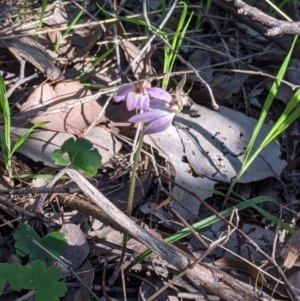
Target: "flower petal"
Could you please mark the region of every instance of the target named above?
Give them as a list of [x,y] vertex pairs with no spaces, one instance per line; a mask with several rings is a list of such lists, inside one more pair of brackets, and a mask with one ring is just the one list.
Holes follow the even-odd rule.
[[165,110],[167,105],[168,105],[169,101],[167,101],[160,99],[154,98],[150,100],[150,104],[149,108],[152,109],[154,109]]
[[150,111],[135,115],[136,116],[131,117],[128,121],[133,123],[144,122],[150,122],[158,118],[164,117],[170,114],[171,113],[167,111],[157,110],[152,110],[154,111]]
[[154,88],[147,88],[146,90],[152,97],[167,101],[168,102],[172,99],[171,95],[169,93],[162,89],[157,87],[152,87]]
[[135,89],[134,85],[125,85],[123,86],[122,86],[118,89],[113,98],[114,103],[115,102],[119,102],[123,100],[128,94],[129,93],[134,91]]
[[146,135],[152,134],[164,131],[165,130],[172,124],[173,119],[176,114],[175,113],[171,113],[166,116],[162,117],[161,117],[152,121],[147,127],[144,133]]
[[134,110],[137,106],[138,101],[138,97],[135,92],[131,92],[129,93],[128,93],[126,101],[126,105],[129,112],[130,111]]
[[139,101],[138,108],[144,111],[148,110],[149,108],[150,102],[150,98],[148,93],[146,91],[146,93],[141,95]]

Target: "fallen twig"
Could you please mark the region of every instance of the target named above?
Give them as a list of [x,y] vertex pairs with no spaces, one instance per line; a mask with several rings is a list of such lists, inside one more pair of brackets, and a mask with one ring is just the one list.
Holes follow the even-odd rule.
[[[77,171],[70,169],[65,169],[65,173],[86,193],[97,206],[100,213],[101,211],[102,220],[109,220],[111,225],[119,229],[122,228],[127,231],[130,235],[144,244],[162,258],[174,266],[180,271],[185,270],[189,265],[195,261],[195,258],[185,253],[179,249],[156,238],[140,227],[136,224],[115,206],[106,198],[82,176]],[[192,269],[188,269],[186,274],[189,278],[203,286],[209,292],[225,300],[248,301],[261,301],[266,299],[255,295],[255,294],[247,289],[233,278],[222,271],[202,264],[201,265],[197,265]]]
[[260,10],[247,4],[240,0],[221,0],[226,4],[234,8],[238,14],[249,16],[253,20],[258,22],[270,28],[265,33],[266,36],[273,36],[283,34],[287,34],[300,35],[300,22],[294,21],[294,22],[279,20],[268,15],[264,13]]

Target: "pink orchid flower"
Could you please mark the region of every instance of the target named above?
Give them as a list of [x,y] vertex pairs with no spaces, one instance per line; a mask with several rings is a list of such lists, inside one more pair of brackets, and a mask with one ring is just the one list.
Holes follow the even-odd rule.
[[140,114],[138,114],[129,119],[129,122],[135,123],[140,122],[149,123],[144,133],[145,135],[150,134],[161,132],[167,129],[172,123],[173,119],[177,113],[181,111],[182,107],[181,103],[173,99],[171,95],[163,89],[157,88],[150,88],[146,90],[154,98],[150,100],[150,105],[148,111]]
[[136,84],[125,85],[119,88],[115,94],[113,98],[114,103],[115,102],[119,102],[126,98],[126,105],[128,110],[131,111],[137,108],[138,109],[145,110],[149,109],[150,97],[145,86],[146,86],[145,82],[140,82]]

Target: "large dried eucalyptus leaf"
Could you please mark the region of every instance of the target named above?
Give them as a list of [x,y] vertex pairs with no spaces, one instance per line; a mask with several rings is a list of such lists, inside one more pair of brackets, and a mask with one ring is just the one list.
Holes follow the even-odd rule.
[[[215,111],[195,105],[191,110],[197,110],[200,116],[194,118],[187,114],[180,114],[175,117],[175,121],[181,123],[186,132],[179,128],[177,130],[172,126],[163,132],[145,137],[145,142],[153,146],[158,150],[160,155],[167,159],[173,166],[176,172],[175,181],[186,188],[196,193],[200,198],[204,199],[212,194],[205,189],[212,189],[216,181],[220,181],[230,183],[233,177],[235,177],[241,166],[246,146],[255,124],[256,120],[238,112],[225,107],[220,107],[220,111]],[[241,178],[239,182],[246,183],[260,180],[265,178],[279,175],[286,165],[285,161],[280,159],[280,148],[278,143],[274,141],[265,148],[244,174]],[[192,222],[197,216],[200,205],[199,201],[187,194],[184,193],[175,185],[172,192],[178,202],[174,202],[174,207],[187,221]],[[271,128],[271,124],[264,124],[258,138],[258,142],[254,143],[256,148]],[[193,175],[193,172],[199,175],[199,177]]]
[[[199,175],[203,175],[216,180],[229,183],[236,175],[240,169],[244,156],[245,149],[256,122],[256,120],[241,113],[225,107],[220,107],[219,111],[215,111],[196,105],[191,109],[196,110],[201,116],[194,118],[187,114],[182,114],[176,117],[176,121],[181,123],[188,129],[187,133],[179,129],[179,134],[182,140],[188,161],[195,172]],[[286,165],[286,161],[280,159],[281,152],[280,147],[277,141],[274,141],[264,148],[260,154],[241,177],[239,182],[246,183],[263,179],[274,176],[279,176]],[[272,127],[272,124],[264,124],[254,145],[255,150]]]
[[[81,98],[91,95],[91,92],[78,81],[62,81],[54,85],[44,83],[37,87],[21,107],[20,111],[25,115],[32,114],[37,114],[41,112],[56,110],[56,113],[43,116],[38,116],[31,119],[30,122],[35,123],[42,121],[48,121],[50,122],[42,126],[42,128],[60,132],[65,132],[71,134],[79,135],[96,120],[102,108],[96,100],[91,100],[72,108],[70,105]],[[97,123],[104,119],[103,117]]]
[[[186,163],[184,159],[186,155],[180,138],[175,127],[171,126],[165,131],[160,133],[147,136],[145,136],[145,142],[151,145],[159,151],[159,154],[171,163],[176,172],[175,181],[187,189],[196,193],[199,197],[204,199],[212,195],[206,190],[201,189],[213,189],[215,182],[205,177],[194,177],[188,163]],[[178,212],[188,221],[191,222],[197,219],[198,213],[200,206],[200,202],[190,195],[185,193],[175,185],[172,192],[177,202],[173,203],[173,208]]]

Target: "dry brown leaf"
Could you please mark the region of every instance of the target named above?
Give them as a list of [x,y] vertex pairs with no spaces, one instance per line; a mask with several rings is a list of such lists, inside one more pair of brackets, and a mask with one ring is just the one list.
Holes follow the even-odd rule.
[[[138,55],[139,57],[140,51],[134,44],[129,41],[125,39],[124,39],[122,40],[121,41],[121,46],[123,49],[127,60],[130,65]],[[141,74],[144,72],[149,75],[150,69],[149,65],[145,61],[145,54],[143,54],[137,61],[137,62],[133,64],[132,68],[132,72],[134,76],[138,79],[139,79]]]
[[[131,42],[126,39],[126,32],[122,24],[122,22],[118,21],[117,20],[118,34],[124,39],[121,39],[121,43],[120,44],[125,54],[126,59],[129,64],[130,64],[139,56],[140,52],[139,48],[136,46]],[[143,77],[150,72],[150,68],[148,60],[145,56],[144,52],[139,58],[132,66],[131,70],[136,79],[142,78]]]
[[[54,131],[70,133],[71,134],[80,135],[89,125],[95,121],[102,108],[95,99],[69,109],[67,105],[83,97],[91,95],[91,92],[80,83],[76,81],[68,81],[61,81],[55,85],[51,85],[47,83],[44,83],[37,87],[21,107],[20,112],[28,114],[37,114],[41,112],[60,109],[60,111],[54,114],[32,118],[29,122],[36,123],[42,121],[50,121],[41,127],[43,128]],[[97,121],[98,124],[104,117]]]
[[292,268],[295,264],[300,254],[300,230],[298,229],[290,238],[287,242],[285,246],[282,251],[281,256],[283,257],[284,261],[283,266],[288,269]]

